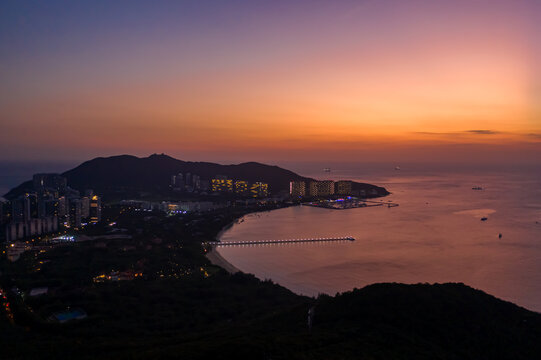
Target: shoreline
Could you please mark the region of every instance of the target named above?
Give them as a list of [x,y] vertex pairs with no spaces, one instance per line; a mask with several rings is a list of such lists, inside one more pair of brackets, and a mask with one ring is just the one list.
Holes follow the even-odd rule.
[[[222,268],[231,274],[234,274],[242,271],[229,262],[217,251],[216,247],[210,247],[210,250],[204,256],[214,265]],[[242,218],[251,213],[247,213],[236,219],[232,221],[225,226],[217,233],[215,237],[215,241],[219,241],[223,234],[228,230]]]
[[228,273],[233,274],[237,273],[242,271],[227,261],[216,249],[217,248],[212,248],[207,254],[205,254],[206,258],[214,265],[220,267],[228,272]]
[[[242,271],[229,262],[217,251],[215,247],[211,247],[209,251],[204,256],[214,265],[222,268],[231,274],[234,274]],[[260,210],[256,211],[248,212],[237,218],[226,225],[217,233],[215,237],[215,241],[221,241],[221,238],[224,233],[236,224],[239,220],[248,215],[267,211],[271,211],[280,209],[291,206],[290,205],[284,206],[274,209],[268,210]]]

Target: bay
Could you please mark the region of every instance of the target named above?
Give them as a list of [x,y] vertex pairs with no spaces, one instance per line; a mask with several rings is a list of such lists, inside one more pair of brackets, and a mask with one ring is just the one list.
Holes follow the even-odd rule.
[[[347,177],[384,186],[393,194],[381,200],[397,202],[400,206],[395,208],[377,207],[342,210],[334,210],[302,206],[290,207],[270,212],[247,215],[222,235],[221,241],[240,241],[318,237],[354,236],[357,241],[301,244],[219,247],[218,251],[225,259],[244,272],[255,274],[259,279],[271,279],[297,293],[314,296],[320,293],[333,294],[379,282],[424,283],[461,282],[535,311],[541,311],[541,178],[538,172],[463,172],[425,171],[417,169],[413,171],[383,171],[379,173],[356,175],[356,169],[337,174],[319,174],[320,179],[325,176]],[[485,190],[471,190],[479,185]]]

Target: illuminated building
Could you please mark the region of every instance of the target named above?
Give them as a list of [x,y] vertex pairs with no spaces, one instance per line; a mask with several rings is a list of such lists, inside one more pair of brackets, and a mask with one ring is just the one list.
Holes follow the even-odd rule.
[[249,189],[249,185],[247,181],[240,180],[236,180],[238,181],[235,181],[235,193],[241,195],[245,195],[245,196],[250,194]]
[[293,197],[302,197],[306,195],[306,183],[303,181],[291,181],[290,184],[290,195]]
[[68,199],[64,196],[63,196],[58,199],[58,212],[59,220],[61,223],[65,223],[69,222]]
[[54,217],[58,217],[59,215],[59,208],[58,210],[59,205],[59,201],[57,200],[51,199],[53,200],[45,200],[43,205],[44,213],[44,217],[49,217],[53,216]]
[[268,183],[257,182],[256,183],[252,183],[250,187],[250,196],[255,197],[264,197],[268,196]]
[[352,193],[352,181],[348,181],[342,180],[341,181],[337,181],[335,185],[336,185],[336,192],[337,194],[346,195],[351,195]]
[[97,195],[93,195],[90,199],[90,209],[89,214],[91,223],[96,223],[101,221],[101,199]]
[[322,181],[311,181],[309,187],[309,192],[310,196],[328,196],[334,194],[334,181],[330,180],[324,180]]
[[318,190],[317,181],[311,181],[309,184],[308,191],[308,195],[311,196],[318,196]]
[[232,180],[222,179],[218,179],[216,178],[211,180],[211,191],[214,192],[233,192],[233,182]]
[[322,181],[319,181],[317,185],[318,196],[326,196],[334,194],[335,187],[334,185],[334,181],[330,180],[326,180]]

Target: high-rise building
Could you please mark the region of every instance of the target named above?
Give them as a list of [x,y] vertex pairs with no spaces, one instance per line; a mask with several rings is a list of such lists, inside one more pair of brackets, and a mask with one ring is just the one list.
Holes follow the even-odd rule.
[[95,195],[90,199],[90,222],[92,223],[96,223],[101,221],[101,199],[99,196]]
[[81,227],[82,218],[81,209],[81,200],[78,198],[72,198],[70,199],[69,200],[69,223],[71,227],[73,227],[77,228]]
[[11,212],[10,210],[8,214],[8,202],[4,201],[0,199],[0,225],[2,225],[8,223],[10,219],[9,220]]
[[318,196],[318,182],[316,181],[311,181],[309,182],[308,191],[308,195],[311,196]]
[[216,192],[233,192],[233,181],[231,180],[225,180],[215,178],[211,180],[211,191]]
[[58,198],[58,214],[59,222],[62,224],[69,224],[69,206],[68,199],[64,196]]
[[33,182],[34,190],[40,192],[46,189],[53,189],[59,192],[64,192],[67,187],[67,179],[59,174],[49,173],[51,174],[35,174],[33,177]]
[[334,194],[335,187],[334,182],[335,181],[329,180],[324,180],[322,181],[311,181],[309,185],[309,195],[312,196],[328,196]]
[[29,212],[29,219],[36,218],[40,217],[39,216],[39,212],[38,199],[37,194],[33,193],[28,193],[30,194],[25,194],[25,196],[28,200]]
[[256,182],[251,184],[250,189],[250,195],[253,197],[264,197],[268,196],[268,183]]
[[235,193],[243,196],[247,196],[250,194],[249,189],[249,185],[247,181],[242,180],[239,180],[235,181]]
[[301,197],[306,196],[306,183],[303,181],[291,181],[290,184],[290,195],[293,197]]
[[210,187],[210,184],[208,180],[201,179],[199,183],[199,190],[204,191],[208,191]]
[[319,181],[317,184],[317,188],[318,196],[324,196],[333,195],[335,190],[334,181],[330,180],[322,180],[324,181]]
[[44,203],[44,216],[42,217],[54,217],[58,218],[59,214],[59,200],[57,199],[53,199],[49,200],[45,200]]
[[200,187],[200,176],[194,174],[193,176],[192,174],[192,185],[193,189],[199,189]]
[[344,180],[340,180],[342,181],[337,181],[335,184],[335,193],[342,195],[351,195],[352,193],[352,181]]
[[29,198],[23,195],[11,201],[12,207],[12,216],[14,222],[24,222],[30,219],[30,203]]
[[81,198],[81,215],[82,219],[88,219],[90,216],[90,197],[86,196]]

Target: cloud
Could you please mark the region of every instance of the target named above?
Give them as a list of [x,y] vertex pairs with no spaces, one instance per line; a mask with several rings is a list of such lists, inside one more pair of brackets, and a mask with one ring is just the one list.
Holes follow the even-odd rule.
[[492,135],[511,134],[509,133],[485,129],[478,129],[474,130],[467,130],[451,132],[414,132],[414,134],[433,136],[452,136],[475,135]]
[[420,135],[439,136],[443,136],[456,135],[461,133],[459,132],[414,132],[412,133]]
[[469,133],[483,135],[491,135],[502,134],[503,132],[496,131],[490,130],[468,130],[464,132]]

